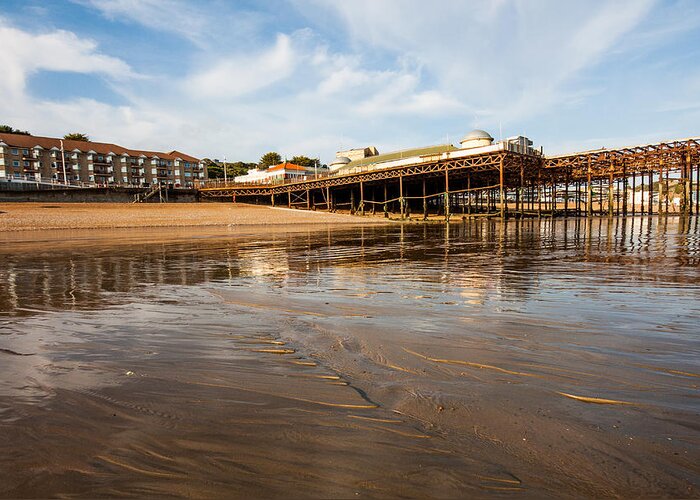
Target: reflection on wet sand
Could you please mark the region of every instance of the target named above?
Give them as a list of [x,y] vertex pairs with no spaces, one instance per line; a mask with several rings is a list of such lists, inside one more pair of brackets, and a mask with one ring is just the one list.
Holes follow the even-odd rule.
[[74,495],[287,496],[292,492],[313,496],[457,496],[524,492],[530,495],[698,496],[700,431],[698,424],[700,245],[699,219],[655,218],[484,221],[444,226],[405,225],[244,234],[202,233],[190,238],[163,230],[128,239],[118,230],[72,243],[23,240],[0,249],[0,435],[0,495],[9,497]]

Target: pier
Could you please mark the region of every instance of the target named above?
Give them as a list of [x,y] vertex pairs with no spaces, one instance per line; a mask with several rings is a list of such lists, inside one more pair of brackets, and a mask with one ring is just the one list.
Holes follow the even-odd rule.
[[506,147],[481,154],[465,154],[461,150],[404,159],[396,166],[369,165],[347,173],[329,172],[301,181],[257,185],[215,182],[199,189],[200,198],[265,204],[310,210],[345,211],[360,215],[381,213],[398,215],[401,219],[441,217],[449,221],[451,217],[515,217],[680,214],[690,215],[700,213],[700,137],[613,149],[602,149],[548,157],[535,150],[524,151]]

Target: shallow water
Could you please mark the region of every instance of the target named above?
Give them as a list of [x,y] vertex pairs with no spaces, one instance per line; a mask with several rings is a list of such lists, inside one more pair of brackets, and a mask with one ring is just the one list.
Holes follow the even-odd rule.
[[301,496],[371,496],[442,497],[502,495],[553,496],[697,497],[700,493],[700,230],[697,219],[654,218],[491,221],[451,224],[308,229],[287,232],[177,231],[51,233],[5,237],[0,251],[0,496]]

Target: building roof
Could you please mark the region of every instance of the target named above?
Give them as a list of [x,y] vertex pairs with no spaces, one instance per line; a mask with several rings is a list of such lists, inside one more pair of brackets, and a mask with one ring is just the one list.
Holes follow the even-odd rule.
[[173,150],[168,154],[179,158],[185,161],[193,162],[197,162],[201,161],[199,159],[176,150]]
[[329,165],[343,165],[347,164],[351,162],[350,158],[349,158],[345,156],[339,156],[334,159]]
[[487,132],[483,130],[479,129],[474,129],[464,136],[460,142],[463,142],[473,140],[479,140],[484,139],[493,140],[493,137]]
[[[93,151],[97,154],[103,154],[128,155],[133,157],[137,157],[143,154],[148,157],[152,157],[156,156],[161,159],[175,159],[179,157],[187,161],[199,161],[197,158],[174,151],[169,153],[128,149],[115,144],[89,141],[78,141],[63,139],[64,151],[69,152],[76,150],[83,152]],[[45,149],[60,148],[61,139],[20,134],[4,133],[0,133],[0,141],[6,143],[9,147],[27,149],[31,149],[37,146],[41,147]]]
[[301,166],[287,162],[283,162],[283,163],[276,165],[267,169],[270,171],[289,170],[294,171],[303,171],[305,172],[309,170],[309,168]]
[[350,168],[375,164],[377,163],[396,160],[409,157],[436,154],[456,150],[457,148],[450,144],[443,144],[441,145],[437,145],[401,150],[364,158],[350,162],[344,168]]

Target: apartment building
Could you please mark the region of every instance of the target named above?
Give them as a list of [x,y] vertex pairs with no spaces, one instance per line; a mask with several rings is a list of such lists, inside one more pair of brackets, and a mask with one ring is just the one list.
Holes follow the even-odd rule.
[[12,179],[89,186],[148,186],[156,184],[169,185],[175,187],[196,187],[208,177],[206,167],[201,160],[178,151],[164,152],[133,150],[115,144],[69,140],[8,133],[0,133],[0,180]]

